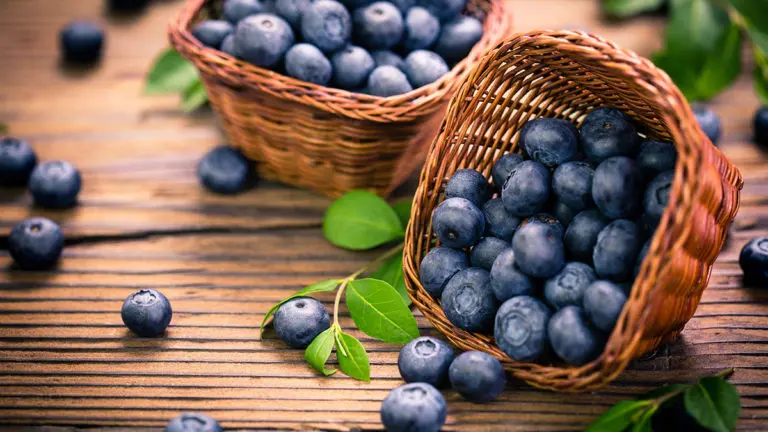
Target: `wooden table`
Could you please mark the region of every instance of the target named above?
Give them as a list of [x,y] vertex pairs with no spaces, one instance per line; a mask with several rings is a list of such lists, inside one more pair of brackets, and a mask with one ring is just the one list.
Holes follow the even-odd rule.
[[[123,427],[159,427],[182,410],[210,412],[228,428],[346,429],[379,427],[379,406],[389,389],[401,384],[396,365],[398,347],[363,339],[371,355],[373,381],[365,384],[343,376],[320,378],[305,365],[302,351],[287,349],[271,332],[260,342],[257,327],[266,309],[286,295],[313,281],[350,274],[373,255],[340,251],[324,241],[318,225],[329,201],[310,193],[270,183],[238,197],[220,197],[204,192],[198,185],[194,169],[202,153],[223,139],[210,112],[185,115],[178,110],[176,97],[142,97],[142,80],[151,60],[166,44],[165,27],[181,1],[158,1],[141,17],[116,19],[102,16],[102,0],[1,0],[0,5],[0,121],[8,124],[13,134],[30,139],[43,159],[68,159],[80,167],[85,179],[79,207],[63,213],[33,209],[24,191],[0,191],[0,369],[0,424]],[[742,207],[728,247],[722,254],[697,312],[679,340],[634,363],[614,384],[599,393],[574,396],[537,391],[516,382],[492,405],[472,405],[449,392],[448,430],[556,431],[579,430],[615,402],[667,382],[687,381],[731,367],[738,368],[731,381],[739,387],[744,407],[739,429],[768,429],[768,292],[743,289],[737,254],[748,238],[768,232],[768,166],[765,155],[750,143],[750,121],[757,104],[747,75],[733,88],[713,102],[725,125],[723,149],[742,170],[746,181]],[[584,26],[647,55],[660,45],[661,18],[645,18],[622,24],[601,24],[596,0],[514,0],[517,29]],[[69,240],[59,270],[48,272],[11,271],[5,236],[14,223],[30,215],[42,215],[60,222]],[[56,32],[67,20],[82,17],[102,19],[108,28],[108,46],[103,64],[90,71],[62,69],[57,60]],[[175,313],[166,339],[136,339],[123,327],[119,312],[124,297],[144,286],[160,289],[171,299]],[[423,333],[432,333],[426,320],[418,316]]]

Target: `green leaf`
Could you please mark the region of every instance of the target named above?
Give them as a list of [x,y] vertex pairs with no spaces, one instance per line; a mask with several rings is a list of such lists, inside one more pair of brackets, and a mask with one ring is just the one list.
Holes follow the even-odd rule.
[[313,293],[326,292],[330,292],[336,289],[336,288],[342,281],[333,279],[319,282],[310,285],[300,290],[281,301],[268,310],[260,326],[260,334],[263,333],[265,326],[280,306],[293,298],[306,296]]
[[652,432],[652,416],[656,413],[657,407],[653,406],[643,413],[640,417],[635,420],[634,425],[630,431],[631,432]]
[[756,64],[754,70],[754,84],[756,92],[761,101],[764,105],[768,105],[768,55],[762,54],[756,54]]
[[764,52],[768,52],[768,2],[756,0],[727,0],[740,16],[746,27],[754,43],[761,48]]
[[401,295],[407,306],[411,304],[411,300],[407,292],[404,280],[402,254],[397,254],[386,261],[373,272],[370,275],[371,278],[382,280],[388,283]]
[[680,393],[684,390],[689,387],[688,385],[678,384],[670,384],[651,391],[643,395],[640,399],[655,399],[666,395],[670,393]]
[[195,82],[199,81],[198,73],[194,66],[188,62],[179,53],[168,47],[156,60],[146,78],[145,92],[153,94],[168,93],[177,93],[186,92]]
[[182,94],[182,109],[186,112],[191,112],[195,110],[206,103],[208,99],[206,90],[201,81],[199,80],[190,85],[190,87]]
[[370,366],[368,356],[362,344],[354,337],[341,331],[338,327],[333,327],[336,329],[335,336],[337,344],[337,357],[340,369],[350,377],[363,381],[370,381]]
[[373,337],[385,342],[405,344],[420,335],[416,321],[401,295],[389,284],[380,280],[368,278],[349,282],[346,293],[346,304],[358,329]]
[[709,55],[696,81],[696,91],[697,99],[710,99],[729,87],[738,77],[741,71],[741,31],[737,24],[731,23],[728,28],[723,38]]
[[626,400],[617,403],[592,423],[586,430],[586,432],[622,432],[633,423],[633,418],[648,408],[652,403],[646,400]]
[[658,9],[663,5],[665,0],[603,0],[602,7],[603,11],[610,15],[620,18],[626,18],[646,12],[652,11]]
[[734,430],[740,411],[740,402],[739,395],[735,387],[724,379],[719,377],[708,377],[702,379],[684,392],[684,404],[687,412],[702,426],[716,432],[729,432]]
[[305,359],[312,367],[327,377],[333,374],[338,370],[324,368],[328,358],[329,358],[335,342],[334,333],[336,329],[332,327],[319,334],[305,350]]
[[408,199],[409,200],[400,200],[392,204],[393,209],[397,215],[403,227],[406,227],[409,221],[411,212],[412,204],[412,200]]
[[323,223],[323,232],[327,240],[337,246],[353,250],[363,250],[372,248],[403,237],[404,233],[403,226],[394,210],[383,199],[372,193],[365,191],[351,191],[333,202],[329,207],[325,215]]

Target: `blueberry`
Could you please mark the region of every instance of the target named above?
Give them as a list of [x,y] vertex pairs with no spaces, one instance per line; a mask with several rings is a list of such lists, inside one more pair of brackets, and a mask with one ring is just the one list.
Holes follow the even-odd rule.
[[563,227],[567,228],[577,213],[577,212],[572,209],[558,199],[554,203],[552,206],[552,215],[556,217],[559,220]]
[[552,230],[555,234],[561,238],[563,238],[564,234],[564,229],[562,223],[556,218],[552,215],[545,213],[538,213],[534,215],[527,218],[520,223],[519,227],[522,227],[528,224],[532,223],[536,223],[541,224],[547,227]]
[[387,432],[439,432],[446,420],[446,402],[442,394],[432,385],[424,383],[409,383],[396,388],[389,393],[382,403],[380,413],[382,422]]
[[444,22],[452,20],[458,16],[463,10],[467,0],[418,0],[418,5],[426,9],[440,20]]
[[235,30],[235,50],[238,57],[259,67],[272,68],[278,66],[286,52],[293,45],[295,38],[292,30],[288,23],[278,16],[271,14],[261,13],[263,14],[252,15],[240,21]]
[[593,253],[593,260],[595,271],[600,277],[617,282],[623,282],[628,280],[632,277],[638,255],[642,246],[642,239],[638,227],[634,222],[623,219],[618,219],[608,224],[599,234]]
[[449,376],[452,387],[466,400],[477,403],[485,403],[496,399],[503,391],[506,384],[506,378],[504,370],[500,362],[495,358],[485,352],[475,351],[468,351],[461,354],[454,360],[449,369]]
[[288,75],[301,80],[325,86],[330,81],[332,74],[332,68],[331,63],[320,50],[313,45],[306,43],[300,43],[291,47],[286,54],[285,59],[285,68]]
[[501,198],[494,198],[485,203],[483,207],[483,211],[485,218],[485,234],[496,237],[507,242],[511,242],[514,234],[521,220],[506,211]]
[[464,330],[476,332],[487,332],[492,328],[494,316],[498,305],[490,284],[489,272],[484,269],[470,267],[459,272],[452,277],[446,285],[441,297],[443,310],[451,323]]
[[750,240],[742,249],[739,256],[739,263],[741,268],[744,273],[744,278],[747,283],[765,287],[768,283],[768,237],[758,237]]
[[526,160],[514,167],[501,192],[501,196],[505,207],[513,216],[524,217],[530,216],[542,209],[548,200],[550,193],[551,176],[549,170],[541,164],[535,161],[530,160]]
[[374,61],[370,54],[363,48],[357,46],[349,45],[344,49],[333,54],[331,58],[334,72],[334,83],[339,87],[345,89],[354,89],[360,87],[365,84],[369,76],[375,67]]
[[217,421],[211,417],[207,415],[199,413],[183,413],[170,421],[166,427],[164,432],[223,432],[223,430]]
[[103,48],[105,35],[103,30],[96,24],[86,21],[73,21],[60,31],[60,46],[65,60],[71,62],[89,63],[97,61],[101,57]]
[[650,243],[650,239],[645,242],[645,243],[640,251],[635,264],[634,272],[634,276],[637,276],[639,273],[643,262],[646,256],[649,249]]
[[503,155],[497,160],[492,169],[491,173],[494,184],[499,191],[502,191],[504,185],[511,174],[514,168],[524,160],[520,154],[508,153]]
[[539,278],[549,278],[561,271],[565,264],[565,252],[562,238],[552,228],[540,223],[531,223],[519,228],[513,238],[512,247],[516,257],[518,268],[527,275]]
[[274,326],[279,338],[291,347],[303,349],[307,347],[315,338],[318,335],[330,327],[330,319],[329,314],[322,303],[310,297],[297,297],[282,304],[277,310],[274,315]]
[[0,187],[7,186],[21,186],[26,185],[33,170],[37,163],[37,157],[34,151],[27,141],[11,137],[0,137]]
[[610,221],[603,216],[599,211],[595,209],[583,211],[574,216],[565,233],[564,242],[569,258],[582,262],[591,263],[593,250],[597,242],[598,236],[603,229]]
[[499,348],[515,361],[532,362],[541,358],[548,350],[549,343],[547,333],[547,325],[552,312],[540,301],[527,295],[521,295],[510,299],[504,302],[496,315],[494,336]]
[[440,32],[440,23],[437,18],[424,8],[416,6],[406,12],[404,22],[404,31],[402,43],[404,49],[409,52],[419,49],[426,49],[433,45],[437,39]]
[[562,271],[555,276],[547,280],[544,285],[544,295],[547,301],[554,309],[558,310],[569,305],[581,305],[584,293],[591,283],[595,281],[596,277],[595,271],[589,265],[579,262],[570,262],[565,265]]
[[47,208],[68,208],[74,206],[77,201],[77,197],[81,189],[82,183],[80,171],[68,162],[62,161],[50,161],[38,165],[33,169],[29,181],[29,189],[36,205]]
[[572,209],[576,211],[581,211],[591,206],[593,202],[592,197],[592,184],[595,171],[589,163],[581,161],[567,162],[557,167],[552,176],[552,190],[559,200]]
[[264,0],[225,0],[223,7],[223,15],[228,21],[234,25],[238,24],[240,21],[249,16],[269,12]]
[[592,197],[596,205],[605,216],[611,219],[630,218],[636,215],[641,208],[643,189],[643,176],[635,161],[626,157],[619,156],[606,159],[595,170],[592,187]]
[[508,243],[503,240],[493,237],[485,237],[479,241],[476,245],[472,247],[470,254],[470,263],[472,267],[476,267],[483,268],[490,271],[493,264],[499,254],[510,246]]
[[630,156],[635,154],[638,139],[636,130],[630,118],[616,108],[602,107],[591,112],[585,119],[580,129],[582,147],[588,160],[596,164],[614,156]]
[[222,20],[205,20],[194,26],[192,30],[192,35],[200,41],[204,45],[212,48],[219,49],[226,37],[233,33],[234,29],[233,25],[226,21]]
[[406,74],[414,88],[418,88],[434,82],[450,71],[444,60],[434,52],[426,50],[415,50],[408,55],[405,59],[405,64]]
[[406,93],[413,90],[406,76],[401,70],[394,66],[380,66],[375,68],[368,78],[368,89],[372,95],[383,97],[393,96]]
[[753,126],[755,142],[762,146],[768,146],[768,106],[761,106],[756,112],[753,121]]
[[124,323],[129,329],[137,335],[143,337],[152,337],[160,335],[166,330],[172,318],[172,309],[170,303],[166,297],[158,291],[151,289],[141,289],[127,297],[123,304],[121,311],[121,316]]
[[692,107],[696,119],[699,125],[706,135],[714,145],[717,145],[722,133],[721,121],[715,112],[703,105],[696,105]]
[[377,67],[384,66],[393,66],[404,72],[405,70],[405,63],[403,58],[399,55],[389,50],[377,50],[370,53]]
[[459,61],[467,56],[478,41],[482,38],[483,32],[483,23],[475,17],[462,15],[457,17],[453,20],[444,24],[441,32],[434,49],[439,54],[449,63],[454,63]]
[[637,164],[648,181],[661,172],[674,169],[677,158],[677,153],[675,147],[671,142],[655,140],[646,140],[641,143],[639,152],[636,158]]
[[623,289],[610,281],[599,280],[592,283],[586,290],[583,297],[583,304],[586,315],[595,327],[606,332],[611,332],[615,326],[618,319],[627,300],[627,296]]
[[672,189],[672,184],[674,180],[674,170],[669,170],[659,174],[649,183],[644,196],[644,208],[647,221],[654,225],[658,224],[667,206]]
[[54,266],[60,257],[64,244],[64,238],[60,228],[56,223],[48,219],[40,217],[33,217],[20,222],[12,228],[8,238],[8,249],[11,256],[20,268],[28,270],[43,270]]
[[529,157],[547,167],[551,168],[572,160],[576,157],[578,146],[578,131],[572,123],[566,120],[550,118],[539,118],[528,121],[520,130],[520,144]]
[[312,2],[312,0],[276,0],[275,7],[276,13],[280,16],[295,29],[299,29],[301,22],[301,17],[304,10],[307,9]]
[[431,250],[427,254],[422,260],[420,266],[420,281],[427,292],[433,296],[439,298],[442,294],[444,287],[453,276],[460,271],[469,267],[467,256],[463,251],[442,246]]
[[405,382],[421,382],[430,384],[438,388],[444,387],[448,382],[448,370],[455,356],[453,349],[446,342],[433,337],[423,336],[413,340],[403,347],[398,356],[398,369]]
[[233,57],[237,57],[235,50],[235,39],[234,34],[231,34],[225,38],[221,45],[220,50],[225,53]]
[[548,333],[551,345],[557,356],[570,365],[580,366],[598,357],[604,346],[604,336],[587,322],[585,313],[582,308],[575,306],[568,306],[554,313],[548,323]]
[[460,169],[453,174],[447,183],[445,189],[445,198],[459,197],[467,199],[480,208],[489,199],[490,195],[489,186],[488,182],[481,173],[473,169]]
[[534,292],[535,287],[533,281],[526,275],[520,271],[516,264],[514,250],[511,248],[507,248],[498,255],[491,268],[490,275],[491,280],[490,283],[495,296],[499,302],[504,302],[509,299],[517,296],[530,295]]
[[465,248],[476,244],[480,239],[485,230],[485,218],[483,213],[476,206],[466,199],[465,198],[450,198],[440,203],[434,211],[432,217],[432,224],[438,239],[446,246],[454,248]]
[[399,9],[390,2],[382,1],[378,1],[367,6],[355,10],[352,17],[353,21],[353,29],[355,40],[361,45],[370,49],[389,49],[397,45],[403,36],[404,28],[403,16]]
[[246,158],[237,150],[224,144],[213,149],[204,156],[199,163],[197,169],[197,173],[202,185],[214,192],[224,194],[231,194],[243,191],[249,186],[252,179],[250,164]]

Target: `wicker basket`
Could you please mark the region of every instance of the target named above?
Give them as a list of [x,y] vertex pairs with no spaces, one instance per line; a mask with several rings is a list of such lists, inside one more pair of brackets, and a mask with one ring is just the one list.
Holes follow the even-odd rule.
[[466,78],[469,69],[486,52],[511,33],[511,15],[503,0],[468,0],[467,13],[484,20],[484,35],[468,56],[437,81],[403,95],[383,98],[321,86],[297,80],[238,60],[221,52],[204,46],[190,34],[190,26],[214,13],[221,1],[205,0],[191,0],[170,26],[169,37],[174,48],[199,69],[211,103],[221,120],[230,143],[242,149],[248,157],[258,162],[263,175],[285,183],[312,190],[333,197],[353,189],[366,189],[385,195],[401,183],[422,163],[426,149],[435,136],[449,98]]
[[[411,221],[407,230],[404,257],[405,280],[412,300],[434,325],[461,349],[485,351],[500,359],[511,374],[537,387],[561,391],[586,391],[601,387],[616,377],[631,360],[677,335],[692,316],[708,281],[712,265],[723,245],[727,229],[739,207],[739,192],[743,183],[740,173],[706,137],[699,127],[686,101],[667,75],[649,61],[606,40],[581,32],[547,32],[541,31],[516,36],[489,52],[478,64],[452,100],[440,134],[430,148],[414,200]],[[418,277],[420,261],[435,244],[431,223],[431,213],[441,200],[445,181],[459,168],[475,168],[488,177],[492,166],[502,153],[516,151],[520,127],[529,119],[542,116],[564,118],[580,123],[587,112],[596,107],[608,105],[624,110],[635,120],[641,132],[649,136],[674,141],[679,154],[669,205],[654,236],[625,308],[600,357],[587,365],[575,367],[514,362],[495,345],[492,337],[456,329],[446,318],[439,304],[421,286]]]

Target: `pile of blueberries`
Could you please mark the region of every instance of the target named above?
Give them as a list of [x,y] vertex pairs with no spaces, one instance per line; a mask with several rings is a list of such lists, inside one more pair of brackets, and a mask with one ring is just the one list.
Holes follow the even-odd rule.
[[463,59],[483,35],[483,23],[474,17],[462,14],[466,0],[395,0],[389,1],[345,0],[341,3],[331,0],[226,0],[223,6],[223,20],[205,20],[193,28],[192,33],[201,43],[253,64],[311,83],[384,97],[402,94],[435,81],[449,71],[449,67]]

